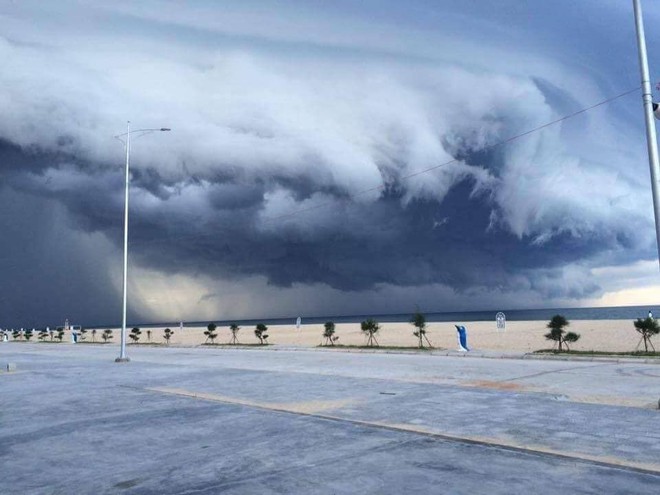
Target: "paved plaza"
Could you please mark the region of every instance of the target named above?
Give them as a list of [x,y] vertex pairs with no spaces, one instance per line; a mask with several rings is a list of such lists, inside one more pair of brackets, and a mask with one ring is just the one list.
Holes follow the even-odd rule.
[[118,346],[16,343],[0,344],[0,364],[17,363],[16,372],[0,372],[0,493],[5,494],[215,494],[260,494],[563,493],[657,493],[660,482],[660,365],[637,362],[532,360],[284,349],[254,349],[129,347],[130,363],[115,364]]

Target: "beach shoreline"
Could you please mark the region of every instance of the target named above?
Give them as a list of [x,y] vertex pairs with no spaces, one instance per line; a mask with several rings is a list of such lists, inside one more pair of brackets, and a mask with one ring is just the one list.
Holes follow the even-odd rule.
[[[523,352],[532,352],[553,347],[554,342],[546,340],[544,336],[548,331],[546,321],[519,321],[507,322],[505,330],[498,330],[495,321],[455,322],[466,327],[468,334],[468,346],[471,350]],[[632,352],[644,349],[639,345],[641,336],[635,331],[632,320],[575,320],[566,329],[581,335],[580,340],[570,346],[572,351]],[[269,344],[303,348],[316,347],[324,343],[322,324],[302,324],[299,328],[294,324],[268,326]],[[410,323],[382,321],[376,337],[381,347],[417,347],[418,341],[413,334],[414,327]],[[427,336],[434,348],[454,350],[458,348],[455,324],[444,322],[432,322],[427,324]],[[346,346],[364,346],[367,340],[358,323],[336,323],[335,335],[339,337],[335,344]],[[204,333],[206,327],[184,327],[182,331],[179,327],[170,327],[174,332],[170,340],[171,345],[195,346],[204,344],[208,340]],[[140,343],[164,343],[164,327],[141,327]],[[254,326],[244,326],[238,331],[239,344],[258,344],[258,340],[254,334]],[[215,344],[228,344],[232,336],[228,326],[217,326]],[[109,343],[116,345],[120,342],[120,328],[111,328],[114,337]],[[102,330],[98,329],[94,341],[102,342]],[[91,329],[85,335],[85,342],[92,342]],[[64,342],[71,342],[68,333],[64,338]],[[127,343],[134,342],[128,336]],[[146,334],[151,331],[151,338]],[[33,341],[37,342],[35,334]]]

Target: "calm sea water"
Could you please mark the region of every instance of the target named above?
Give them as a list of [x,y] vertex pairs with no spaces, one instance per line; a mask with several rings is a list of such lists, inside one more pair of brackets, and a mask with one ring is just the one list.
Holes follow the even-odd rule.
[[[653,310],[654,316],[660,317],[660,307],[638,306],[626,306],[622,307],[570,308],[531,309],[519,310],[500,310],[506,314],[507,321],[549,320],[553,315],[560,314],[570,320],[598,320],[621,319],[633,320],[637,318],[645,318],[649,310]],[[329,320],[338,323],[358,323],[370,317],[383,322],[409,322],[412,313],[401,313],[399,314],[377,314],[314,316],[301,315],[303,324],[321,324]],[[449,322],[458,323],[472,321],[494,321],[497,310],[457,312],[443,312],[425,313],[428,322]],[[226,326],[232,323],[236,323],[242,326],[252,326],[262,322],[267,325],[294,324],[297,316],[287,318],[270,318],[242,320],[214,320],[218,326]],[[165,326],[178,327],[180,322],[142,323],[143,328]],[[193,322],[184,322],[184,327],[206,326],[210,321],[195,321]]]

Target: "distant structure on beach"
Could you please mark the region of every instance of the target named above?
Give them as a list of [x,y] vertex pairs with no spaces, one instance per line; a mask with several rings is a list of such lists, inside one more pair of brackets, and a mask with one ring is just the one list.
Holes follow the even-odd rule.
[[300,316],[299,316],[296,321],[296,328],[299,329],[301,325],[302,320]]
[[499,311],[496,315],[496,320],[497,330],[500,331],[505,331],[506,329],[506,317],[504,313]]

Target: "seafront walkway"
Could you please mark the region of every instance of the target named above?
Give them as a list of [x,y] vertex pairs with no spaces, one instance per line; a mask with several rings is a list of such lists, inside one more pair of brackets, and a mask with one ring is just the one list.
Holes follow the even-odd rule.
[[7,343],[0,345],[0,363],[16,362],[17,371],[0,374],[0,494],[101,493],[319,493],[653,493],[660,484],[660,365],[641,362],[540,360],[424,354],[354,352],[289,349],[250,349],[129,347],[130,363],[116,364],[117,346]]

